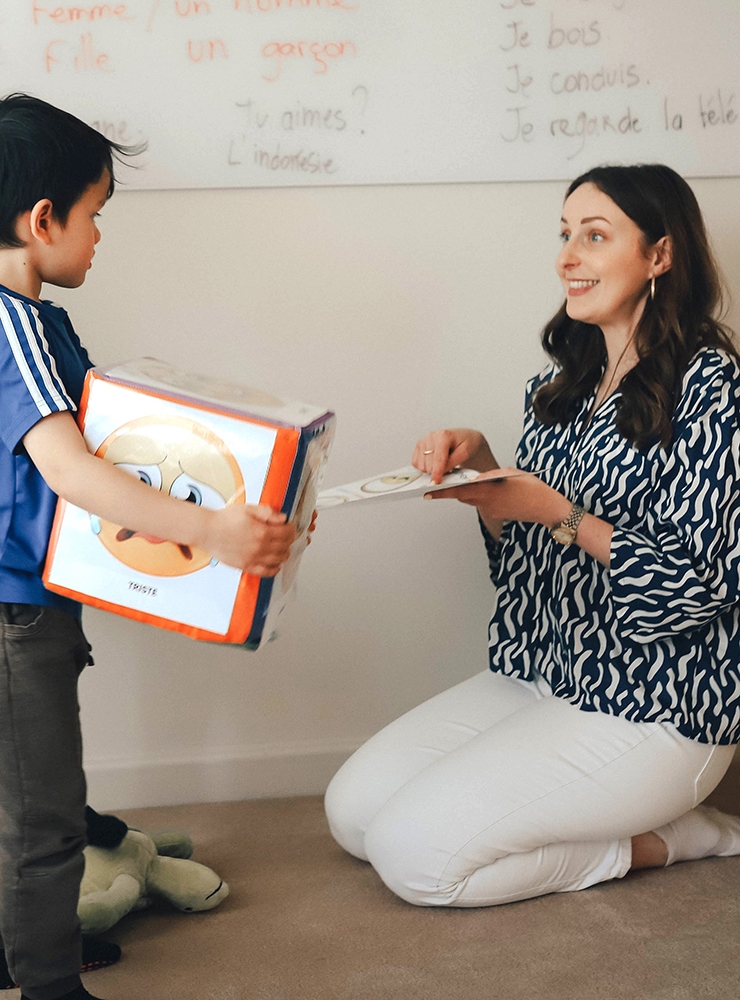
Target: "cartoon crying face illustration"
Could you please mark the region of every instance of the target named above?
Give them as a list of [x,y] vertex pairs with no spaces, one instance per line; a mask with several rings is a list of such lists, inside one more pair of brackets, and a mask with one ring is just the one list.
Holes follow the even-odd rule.
[[[180,500],[213,509],[223,508],[229,503],[246,501],[242,476],[236,461],[220,438],[195,421],[179,417],[142,417],[124,424],[107,437],[96,451],[96,455],[114,464],[152,487]],[[115,558],[132,569],[155,576],[178,576],[198,571],[211,563],[210,555],[199,548],[178,544],[93,517],[92,525],[101,542]]]

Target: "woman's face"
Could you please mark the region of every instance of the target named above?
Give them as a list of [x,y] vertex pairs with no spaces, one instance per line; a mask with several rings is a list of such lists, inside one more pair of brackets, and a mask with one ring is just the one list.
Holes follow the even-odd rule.
[[565,290],[567,315],[573,319],[599,326],[606,333],[614,330],[631,335],[640,317],[648,294],[650,279],[656,272],[654,255],[646,251],[642,231],[608,196],[590,182],[579,186],[565,201],[561,223],[561,237],[563,245],[556,262],[557,271]]

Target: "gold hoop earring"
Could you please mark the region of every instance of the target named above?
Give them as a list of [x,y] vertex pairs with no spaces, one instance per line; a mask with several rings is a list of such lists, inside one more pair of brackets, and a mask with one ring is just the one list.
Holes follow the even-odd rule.
[[655,279],[654,275],[651,279],[650,290],[650,296],[651,300],[654,299],[655,295]]

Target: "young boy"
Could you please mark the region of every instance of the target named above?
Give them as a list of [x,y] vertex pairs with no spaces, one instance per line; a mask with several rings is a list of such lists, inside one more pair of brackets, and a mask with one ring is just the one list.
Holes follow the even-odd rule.
[[[57,496],[113,522],[183,544],[199,546],[223,562],[256,575],[274,576],[288,555],[295,531],[282,514],[261,506],[236,505],[216,511],[172,499],[88,452],[74,417],[90,362],[64,310],[40,299],[42,283],[72,288],[83,284],[100,237],[95,218],[114,190],[113,158],[135,152],[111,142],[74,117],[30,96],[15,94],[0,101],[0,950],[0,986],[20,985],[23,1000],[95,1000],[81,984],[82,944],[76,913],[85,847],[85,790],[76,685],[90,649],[80,628],[80,605],[44,589],[41,576]],[[111,964],[121,954],[117,946],[88,938],[84,948],[84,967]]]

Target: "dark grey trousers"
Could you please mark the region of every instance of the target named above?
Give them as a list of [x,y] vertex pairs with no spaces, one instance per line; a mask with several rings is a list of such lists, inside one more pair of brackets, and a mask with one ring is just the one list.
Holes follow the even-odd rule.
[[53,1000],[80,985],[81,939],[77,910],[80,884],[84,869],[86,784],[82,767],[82,748],[77,691],[78,676],[89,659],[89,647],[76,619],[64,611],[32,605],[0,603],[0,945],[4,948],[10,973],[30,1000]]

